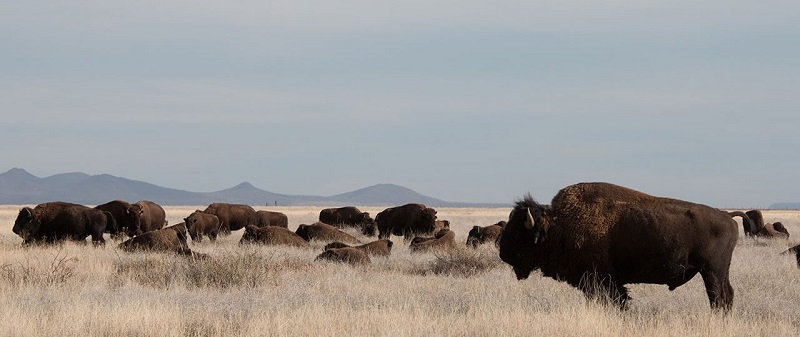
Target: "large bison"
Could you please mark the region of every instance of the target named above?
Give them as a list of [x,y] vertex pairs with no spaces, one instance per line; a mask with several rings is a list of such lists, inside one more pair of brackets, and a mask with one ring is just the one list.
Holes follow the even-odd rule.
[[256,225],[256,212],[252,207],[248,205],[224,203],[211,203],[204,211],[204,212],[215,215],[218,217],[221,223],[220,230],[220,234],[230,234],[230,232],[244,228],[249,225]]
[[517,202],[499,239],[499,254],[501,259],[512,266],[517,278],[526,279],[535,268],[541,270],[542,275],[563,281],[582,290],[587,298],[608,301],[624,309],[629,299],[625,285],[635,283],[665,284],[672,290],[686,283],[698,273],[703,277],[711,308],[728,311],[732,308],[734,292],[729,281],[729,266],[738,235],[737,225],[731,216],[741,216],[748,222],[745,212],[728,213],[707,206],[674,199],[653,196],[627,188],[607,183],[582,183],[565,187],[553,198],[551,208],[538,204],[529,195]]
[[422,204],[406,204],[406,205],[388,208],[378,213],[375,220],[379,231],[378,239],[386,239],[392,234],[399,236],[403,236],[405,240],[409,240],[416,234],[426,235],[431,233],[435,230],[436,212],[433,208],[429,208]]
[[370,264],[371,261],[367,253],[359,249],[351,247],[346,247],[342,248],[333,248],[326,250],[315,258],[315,260],[324,260],[347,263],[354,266],[359,265]]
[[369,236],[374,236],[375,220],[371,218],[368,212],[361,212],[357,207],[351,206],[346,207],[322,209],[319,215],[319,221],[325,223],[341,228],[352,227],[360,228],[363,234]]
[[138,235],[119,244],[118,248],[126,252],[141,251],[147,251],[170,252],[183,255],[192,255],[193,253],[189,247],[186,239],[187,231],[186,225],[182,223]]
[[378,240],[361,245],[357,246],[351,246],[347,244],[341,242],[335,241],[326,245],[323,250],[327,250],[335,248],[341,248],[350,247],[362,250],[366,253],[371,256],[390,256],[393,242],[387,239]]
[[200,210],[197,210],[183,219],[189,235],[194,242],[202,242],[203,236],[207,236],[212,242],[216,241],[219,232],[220,224],[219,218],[215,215],[206,213]]
[[348,243],[360,243],[360,241],[351,235],[340,230],[331,225],[320,222],[309,225],[303,224],[299,225],[295,233],[307,241],[315,240],[332,242],[330,241],[338,241]]
[[495,224],[483,227],[479,226],[473,226],[473,227],[468,234],[466,245],[475,248],[486,243],[492,243],[496,244],[504,225],[505,225],[505,221],[501,221]]
[[49,243],[68,239],[76,241],[84,241],[88,236],[92,237],[93,244],[98,245],[106,244],[102,234],[108,230],[112,234],[117,233],[117,225],[112,215],[108,212],[91,208],[81,205],[63,202],[50,202],[37,205],[33,208],[25,207],[21,209],[11,231],[23,238],[23,243],[27,244],[40,242]]
[[286,245],[301,248],[310,248],[309,243],[295,233],[286,228],[275,226],[257,227],[253,225],[245,227],[245,232],[240,240],[240,244],[255,243],[269,245]]
[[97,209],[109,212],[112,214],[120,230],[125,230],[129,236],[135,236],[150,231],[162,228],[167,224],[165,211],[161,206],[151,201],[145,200],[141,200],[132,204],[122,200],[114,200],[94,207]]
[[281,227],[288,228],[288,218],[285,213],[270,211],[260,210],[256,212],[256,221],[255,225],[258,227],[275,226]]

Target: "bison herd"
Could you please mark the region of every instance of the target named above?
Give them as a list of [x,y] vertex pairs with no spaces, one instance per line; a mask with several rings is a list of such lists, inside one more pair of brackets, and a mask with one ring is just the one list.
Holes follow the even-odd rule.
[[[465,246],[476,248],[487,243],[498,246],[500,259],[511,266],[518,279],[524,279],[537,269],[544,276],[568,283],[583,292],[587,299],[603,301],[623,309],[627,307],[629,296],[625,285],[638,283],[663,284],[672,290],[684,284],[698,274],[703,278],[710,307],[727,312],[732,308],[734,291],[730,283],[729,270],[733,250],[738,240],[738,226],[732,217],[742,217],[745,236],[788,238],[790,234],[781,223],[765,223],[761,211],[729,212],[681,200],[653,196],[627,188],[607,183],[581,183],[562,188],[549,204],[539,204],[529,196],[517,201],[507,220],[486,226],[475,226],[469,231]],[[446,220],[437,220],[436,211],[419,203],[387,208],[373,217],[353,206],[320,210],[318,223],[299,225],[295,231],[288,230],[288,217],[280,212],[258,211],[247,205],[216,203],[188,215],[181,223],[168,226],[163,208],[155,203],[144,200],[133,203],[115,200],[93,208],[64,202],[49,202],[21,209],[12,230],[23,239],[23,244],[52,243],[65,240],[83,241],[90,236],[94,245],[103,245],[105,232],[116,238],[130,237],[118,246],[125,251],[147,250],[168,252],[202,258],[208,256],[190,250],[186,236],[198,243],[205,237],[214,242],[219,236],[243,229],[241,244],[282,245],[309,249],[311,240],[327,243],[316,259],[342,262],[354,265],[368,264],[373,256],[390,256],[393,244],[390,235],[402,236],[412,253],[448,250],[456,247],[455,234]],[[376,240],[365,243],[342,229],[353,228],[367,237],[377,236]],[[796,254],[800,267],[800,244],[784,252]]]

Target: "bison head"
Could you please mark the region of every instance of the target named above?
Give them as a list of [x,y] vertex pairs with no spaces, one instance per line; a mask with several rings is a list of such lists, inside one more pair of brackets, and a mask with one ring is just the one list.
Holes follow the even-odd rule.
[[517,202],[516,206],[509,215],[509,220],[505,226],[499,239],[499,253],[501,260],[511,265],[518,279],[526,279],[534,269],[538,267],[539,262],[535,258],[535,253],[539,245],[545,241],[549,227],[549,217],[546,213],[546,207],[538,204],[528,195],[522,200]]
[[432,208],[426,208],[422,211],[421,216],[421,218],[424,224],[429,224],[429,228],[428,228],[424,231],[428,232],[432,232],[436,230],[436,210]]
[[29,207],[23,207],[20,211],[12,229],[13,232],[21,237],[25,242],[29,241],[32,234],[37,233],[41,224],[40,220],[36,216],[34,210]]
[[304,224],[300,224],[297,229],[295,233],[306,241],[310,241],[310,237],[308,231],[308,229],[309,225]]
[[127,208],[125,216],[131,220],[129,222],[132,226],[128,228],[129,236],[133,236],[142,234],[140,227],[140,220],[145,210],[138,204],[132,204]]
[[479,226],[474,226],[470,231],[468,234],[468,239],[467,237],[466,245],[471,247],[476,248],[482,243],[484,242],[483,234],[481,231],[481,227]]
[[258,227],[254,225],[249,225],[245,227],[245,229],[244,234],[240,240],[240,244],[250,243],[253,242],[257,241],[258,233]]

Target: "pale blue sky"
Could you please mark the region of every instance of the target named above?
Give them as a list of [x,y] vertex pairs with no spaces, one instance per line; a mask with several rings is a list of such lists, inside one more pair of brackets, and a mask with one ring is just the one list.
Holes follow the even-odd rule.
[[765,207],[774,202],[800,201],[800,159],[796,131],[800,117],[800,4],[795,1],[468,1],[176,1],[139,1],[127,4],[99,1],[7,1],[0,3],[0,108],[2,112],[0,171],[19,166],[41,177],[64,172],[105,173],[192,191],[215,191],[246,181],[277,193],[331,195],[379,183],[394,183],[449,201],[510,202],[527,191],[547,202],[561,187],[583,181],[608,181],[651,193],[724,207]]

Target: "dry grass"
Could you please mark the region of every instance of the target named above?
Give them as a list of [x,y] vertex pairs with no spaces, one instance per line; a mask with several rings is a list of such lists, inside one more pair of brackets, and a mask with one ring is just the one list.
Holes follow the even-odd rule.
[[[162,336],[363,335],[374,336],[435,335],[455,336],[540,335],[621,336],[717,336],[796,336],[800,330],[800,273],[792,256],[778,255],[790,243],[783,241],[741,239],[734,253],[731,275],[736,294],[733,312],[727,316],[711,313],[700,277],[670,293],[665,286],[631,285],[631,309],[623,312],[586,302],[578,291],[562,283],[532,275],[528,281],[516,281],[509,267],[500,261],[495,247],[484,246],[477,250],[461,248],[449,253],[411,254],[401,237],[391,237],[395,244],[390,258],[374,257],[372,265],[358,267],[314,260],[323,243],[313,243],[313,250],[238,244],[241,231],[212,243],[193,244],[192,249],[211,255],[207,261],[160,253],[122,253],[110,239],[105,247],[93,248],[91,244],[66,243],[58,246],[23,248],[11,228],[20,206],[0,206],[0,322],[0,336]],[[508,209],[453,209],[439,209],[439,218],[449,219],[461,245],[472,225],[488,225],[507,218]],[[288,214],[292,230],[302,223],[313,223],[321,207],[286,207],[277,209]],[[800,237],[800,212],[765,211],[766,221],[782,221],[793,235]],[[175,224],[198,207],[167,207],[169,222]],[[366,208],[373,215],[382,209]]]

